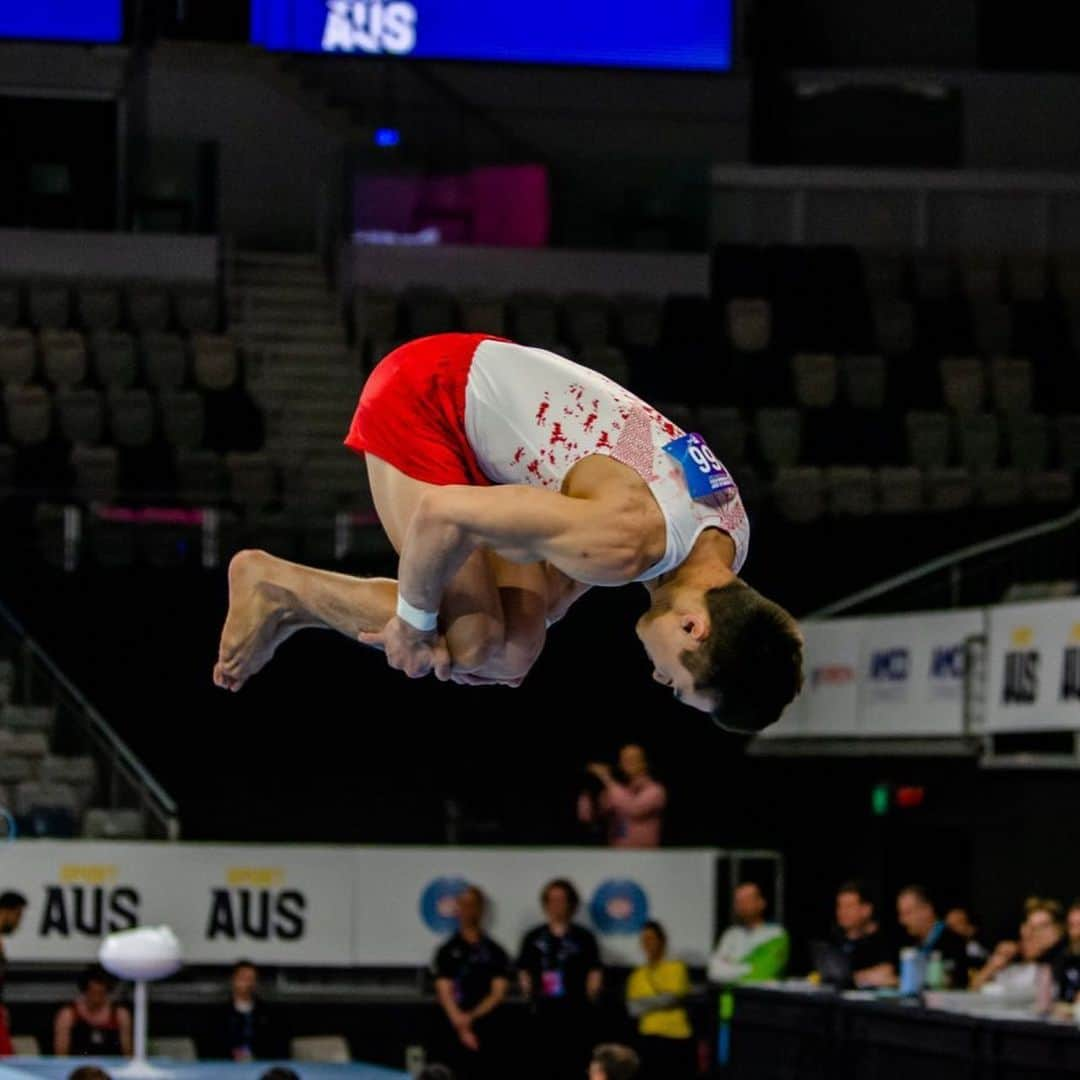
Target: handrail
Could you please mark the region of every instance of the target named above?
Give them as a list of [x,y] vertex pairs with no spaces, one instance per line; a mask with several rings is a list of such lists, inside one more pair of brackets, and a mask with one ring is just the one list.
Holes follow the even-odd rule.
[[904,586],[923,579],[936,572],[958,566],[974,558],[1018,544],[1024,541],[1066,529],[1080,522],[1080,507],[1063,516],[965,547],[950,554],[938,557],[909,570],[854,593],[814,611],[805,617],[804,621],[827,618],[845,612],[861,604],[878,598]]
[[30,635],[12,612],[0,601],[0,616],[22,645],[70,697],[86,717],[94,734],[106,744],[119,766],[123,767],[156,803],[171,839],[178,835],[178,806],[149,772],[128,746],[88,700],[57,666],[46,652]]

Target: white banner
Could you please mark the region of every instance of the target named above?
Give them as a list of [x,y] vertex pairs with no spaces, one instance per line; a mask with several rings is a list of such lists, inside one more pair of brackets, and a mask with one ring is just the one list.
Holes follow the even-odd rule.
[[1080,599],[999,606],[991,610],[989,684],[987,690],[987,728],[993,731],[1080,730]]
[[861,735],[904,737],[937,736],[960,736],[963,732],[965,645],[967,638],[985,633],[985,612],[974,610],[869,618],[860,621],[860,657],[858,707],[858,727]]
[[539,891],[553,877],[568,877],[582,894],[579,921],[599,934],[606,962],[622,964],[638,963],[637,931],[647,918],[658,918],[668,929],[673,955],[703,965],[713,944],[716,862],[724,853],[707,850],[630,852],[602,849],[376,848],[282,847],[52,841],[17,841],[0,847],[0,890],[17,889],[30,899],[20,929],[4,943],[12,960],[82,962],[94,959],[104,934],[137,925],[171,925],[183,945],[185,963],[229,964],[242,957],[269,964],[335,966],[412,966],[425,964],[452,927],[455,895],[463,882],[478,884],[490,897],[489,932],[513,954],[526,930],[541,921]]

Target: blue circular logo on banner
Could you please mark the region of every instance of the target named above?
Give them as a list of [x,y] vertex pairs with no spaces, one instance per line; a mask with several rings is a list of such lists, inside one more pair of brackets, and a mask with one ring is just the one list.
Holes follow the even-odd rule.
[[649,918],[649,903],[647,895],[640,885],[628,879],[604,881],[598,886],[590,902],[590,913],[594,925],[602,934],[632,934],[638,932]]
[[427,885],[420,897],[420,916],[425,924],[432,932],[440,934],[449,933],[457,929],[457,898],[468,885],[467,881],[460,877],[439,877]]

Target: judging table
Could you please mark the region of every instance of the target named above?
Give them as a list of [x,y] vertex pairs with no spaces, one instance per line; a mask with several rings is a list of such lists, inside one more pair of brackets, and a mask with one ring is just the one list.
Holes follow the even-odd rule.
[[742,1080],[1046,1080],[1080,1076],[1080,1028],[1071,1023],[1043,1020],[1024,1012],[990,1008],[980,995],[942,995],[936,1008],[922,1002],[897,999],[873,1000],[783,985],[743,987],[734,990],[730,1066],[725,1075]]

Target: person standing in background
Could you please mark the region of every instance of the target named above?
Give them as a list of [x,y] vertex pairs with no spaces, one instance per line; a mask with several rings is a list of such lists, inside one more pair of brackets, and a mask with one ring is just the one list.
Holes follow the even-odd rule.
[[497,1011],[504,1002],[509,987],[510,961],[504,949],[483,932],[482,922],[486,906],[485,896],[478,887],[469,885],[457,897],[459,930],[437,951],[433,964],[436,994],[453,1032],[444,1056],[462,1080],[494,1080],[501,1075],[498,1059],[500,1047]]
[[17,892],[9,890],[0,893],[0,1057],[12,1055],[14,1051],[11,1042],[10,1022],[6,1008],[3,1003],[3,996],[6,973],[6,956],[2,937],[13,934],[18,928],[27,903],[26,897]]
[[585,1070],[592,1041],[594,1006],[602,990],[603,972],[597,940],[591,932],[572,921],[580,902],[579,894],[571,881],[556,878],[544,887],[540,896],[546,922],[530,931],[523,940],[518,961],[519,975],[523,992],[531,1002],[535,1043],[532,1063],[534,1080],[564,1080],[581,1075]]
[[683,961],[666,959],[667,936],[662,924],[649,920],[642,929],[640,940],[646,963],[632,972],[626,985],[627,1009],[638,1025],[638,1048],[644,1080],[686,1080],[696,1074],[696,1049],[689,1017],[682,1003],[690,990],[689,973]]
[[647,757],[643,748],[635,743],[621,748],[619,755],[619,771],[624,781],[616,779],[610,766],[603,763],[591,763],[586,769],[601,785],[599,792],[584,791],[578,798],[578,818],[587,826],[600,821],[606,822],[608,841],[611,847],[638,848],[654,848],[660,846],[664,810],[667,799],[666,788],[650,776]]
[[235,1062],[244,1062],[275,1057],[275,1045],[285,1040],[273,1038],[273,1029],[267,1009],[258,996],[258,971],[254,963],[242,959],[234,965],[230,981],[230,1001],[223,1023],[224,1057]]

